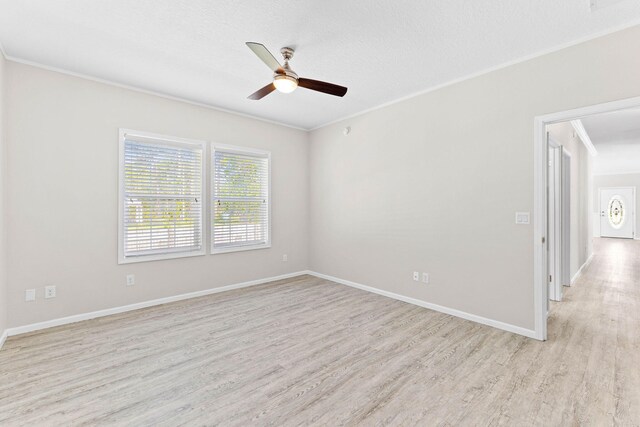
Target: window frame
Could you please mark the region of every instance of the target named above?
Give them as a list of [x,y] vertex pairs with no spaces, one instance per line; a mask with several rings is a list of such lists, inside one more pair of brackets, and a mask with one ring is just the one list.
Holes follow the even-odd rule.
[[[209,199],[207,202],[210,207],[208,228],[211,230],[209,239],[211,255],[265,249],[271,248],[272,242],[272,199],[271,152],[269,151],[232,145],[220,144],[212,143],[209,157],[210,165],[209,170],[210,176],[210,184]],[[265,157],[267,160],[267,238],[265,243],[251,245],[221,248],[214,248],[215,230],[214,222],[215,218],[213,202],[214,198],[215,181],[215,155],[217,151],[242,155],[251,155]]]
[[[206,141],[182,138],[129,129],[119,128],[119,149],[118,158],[119,162],[118,183],[118,264],[124,264],[182,258],[206,255],[206,242],[208,241],[207,228],[208,196],[207,181],[206,177],[207,169],[207,145]],[[124,223],[125,217],[124,208],[125,185],[124,168],[125,142],[127,138],[140,142],[156,143],[194,148],[198,148],[202,151],[201,180],[201,188],[200,197],[202,201],[200,217],[201,243],[198,251],[178,251],[168,248],[168,252],[126,257],[124,249],[125,242]]]

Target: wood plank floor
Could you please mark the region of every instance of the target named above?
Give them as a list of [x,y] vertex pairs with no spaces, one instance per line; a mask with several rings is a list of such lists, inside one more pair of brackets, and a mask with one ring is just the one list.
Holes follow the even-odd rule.
[[444,426],[485,425],[554,425],[635,426],[640,425],[640,241],[597,240],[595,257],[577,284],[566,292],[565,301],[552,305],[549,342],[540,342],[308,276],[87,321],[8,339],[0,355],[0,426],[27,425],[235,425],[439,425]]

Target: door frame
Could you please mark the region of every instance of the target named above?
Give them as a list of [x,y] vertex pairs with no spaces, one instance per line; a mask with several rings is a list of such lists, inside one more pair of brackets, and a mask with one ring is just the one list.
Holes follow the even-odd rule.
[[598,187],[598,212],[600,223],[599,231],[600,232],[598,237],[602,237],[601,215],[600,212],[602,204],[602,199],[601,190],[604,189],[610,190],[613,189],[628,190],[632,190],[632,199],[631,203],[633,211],[632,220],[632,240],[636,238],[636,187],[630,186],[616,186],[612,187]]
[[562,287],[561,283],[562,273],[562,243],[563,239],[562,192],[563,177],[562,168],[562,157],[565,150],[562,146],[550,136],[548,137],[549,153],[549,173],[553,173],[553,178],[549,174],[548,196],[548,222],[548,250],[549,289],[549,299],[555,301],[561,301],[562,297]]
[[562,176],[561,181],[561,221],[562,225],[561,229],[562,235],[561,239],[560,254],[561,259],[560,268],[560,291],[562,294],[562,286],[571,286],[571,159],[571,155],[564,146],[560,154],[561,158],[561,172]]
[[551,124],[584,118],[590,115],[640,107],[640,97],[634,97],[580,108],[547,114],[534,117],[534,205],[533,220],[534,224],[533,241],[534,254],[533,258],[534,268],[533,286],[534,302],[534,337],[539,340],[547,340],[547,317],[548,289],[547,266],[547,182],[548,160],[548,147],[546,131],[546,126]]

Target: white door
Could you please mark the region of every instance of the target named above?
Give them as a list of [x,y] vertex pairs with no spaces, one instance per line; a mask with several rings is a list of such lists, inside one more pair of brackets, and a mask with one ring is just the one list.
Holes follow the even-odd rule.
[[569,268],[570,256],[570,180],[571,173],[570,168],[571,157],[567,150],[552,139],[549,139],[549,149],[548,153],[549,161],[548,184],[548,246],[549,300],[561,301],[563,296],[563,286],[570,286]]
[[623,187],[619,188],[600,188],[600,236],[605,237],[628,238],[634,238],[635,226],[635,187]]
[[570,263],[571,245],[571,233],[570,235],[571,224],[571,157],[567,150],[562,147],[562,168],[561,173],[562,177],[561,188],[561,249],[561,285],[570,287],[571,283]]

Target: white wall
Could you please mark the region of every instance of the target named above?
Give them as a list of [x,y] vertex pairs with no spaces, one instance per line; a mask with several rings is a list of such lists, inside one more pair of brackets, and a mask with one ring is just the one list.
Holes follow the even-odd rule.
[[565,148],[571,156],[570,222],[570,276],[573,277],[587,260],[591,254],[592,221],[591,202],[591,178],[592,158],[580,138],[574,134],[574,129],[569,121],[548,126],[547,129],[554,140]]
[[[307,269],[308,201],[308,137],[306,132],[65,75],[7,61],[7,101],[10,106],[7,116],[8,174],[7,214],[8,240],[9,326],[14,327],[71,315],[303,270]],[[124,265],[117,265],[118,183],[118,127],[270,150],[272,154],[272,248],[252,251]],[[57,298],[43,300],[43,287],[47,284],[57,285]],[[28,288],[38,288],[37,302],[24,303],[24,290]],[[125,287],[126,273],[136,274],[136,286]],[[281,262],[284,253],[288,254],[288,262]]]
[[0,340],[8,325],[7,279],[6,260],[5,216],[6,160],[6,141],[5,137],[6,127],[6,86],[5,82],[6,78],[6,60],[0,51]]
[[607,187],[636,187],[636,206],[635,211],[636,219],[636,238],[640,228],[640,194],[638,193],[640,190],[640,173],[632,173],[634,174],[600,175],[594,175],[594,182],[592,207],[595,218],[599,218],[600,207],[599,194],[599,189]]
[[[316,271],[528,329],[534,329],[533,227],[513,224],[515,211],[533,211],[533,118],[538,115],[640,95],[640,56],[628,54],[640,50],[640,27],[636,27],[446,87],[310,132],[305,132],[14,63],[5,63],[5,94],[6,196],[9,326],[15,326],[311,268]],[[273,162],[273,249],[117,266],[117,129],[121,127],[272,150]],[[431,273],[429,286],[411,281],[412,270]],[[58,285],[58,298],[42,300],[42,287],[47,284]],[[23,302],[26,288],[38,288],[39,294],[36,303]],[[126,288],[123,281],[127,272],[136,274],[136,286]],[[342,135],[343,126],[353,127],[350,136]],[[288,264],[281,261],[282,253],[290,255]]]
[[[310,196],[311,270],[529,329],[534,329],[533,226],[515,225],[515,211],[533,211],[534,116],[640,95],[640,56],[629,54],[640,50],[640,27],[635,27],[446,87],[313,131],[311,135]],[[431,283],[427,285],[412,282],[411,272],[415,270],[431,273]],[[351,126],[352,132],[346,137],[341,133],[344,126]]]

